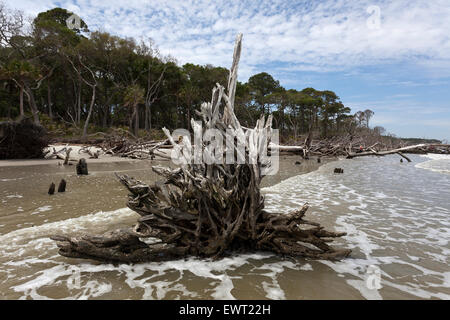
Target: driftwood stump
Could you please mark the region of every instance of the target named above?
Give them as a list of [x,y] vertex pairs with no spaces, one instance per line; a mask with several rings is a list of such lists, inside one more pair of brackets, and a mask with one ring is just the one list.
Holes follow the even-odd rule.
[[55,184],[52,182],[49,188],[48,193],[49,195],[53,195],[55,191]]
[[66,186],[66,181],[63,179],[62,179],[59,184],[58,188],[58,192],[61,193],[65,192]]
[[78,175],[88,175],[88,169],[86,160],[83,158],[81,158],[76,166],[76,170]]
[[[211,128],[225,141],[229,142],[232,148],[227,143],[227,149],[218,152],[224,156],[231,150],[232,163],[219,163],[207,161],[217,157],[216,148],[212,140],[193,144],[189,138],[179,139],[163,129],[182,163],[179,168],[174,170],[156,166],[151,169],[164,178],[164,182],[150,185],[125,175],[116,175],[129,192],[128,206],[141,216],[135,227],[112,231],[100,236],[87,235],[74,237],[60,236],[51,237],[56,241],[62,256],[108,261],[135,262],[169,260],[191,255],[218,258],[231,251],[254,250],[272,251],[284,255],[290,255],[318,259],[340,259],[349,255],[351,250],[338,250],[328,245],[332,239],[346,234],[327,231],[317,223],[304,219],[308,205],[288,213],[268,212],[264,210],[264,198],[260,189],[260,182],[272,164],[264,155],[272,138],[271,115],[267,120],[262,117],[253,129],[242,128],[234,113],[234,101],[242,34],[236,40],[233,63],[230,73],[227,92],[219,83],[213,90],[211,102],[202,104],[199,114],[203,124],[191,120],[193,132],[202,135]],[[204,161],[198,162],[192,159],[192,150],[199,149]],[[242,141],[246,141],[245,148],[240,149]]]

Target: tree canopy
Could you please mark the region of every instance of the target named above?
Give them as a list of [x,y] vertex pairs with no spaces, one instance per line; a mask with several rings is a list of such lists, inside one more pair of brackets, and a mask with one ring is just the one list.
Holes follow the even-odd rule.
[[[73,14],[64,8],[56,8],[40,13],[35,17],[29,30],[23,28],[23,14],[9,9],[1,3],[0,8],[0,118],[15,118],[31,115],[37,124],[41,121],[64,124],[84,136],[89,132],[105,131],[110,127],[125,127],[135,134],[164,126],[170,129],[190,127],[189,120],[202,103],[211,99],[209,90],[217,83],[225,85],[228,80],[228,72],[226,68],[209,65],[197,65],[190,63],[179,66],[174,59],[162,56],[153,42],[121,37],[100,31],[89,31],[87,24],[81,18],[79,30],[68,28],[66,21]],[[236,96],[236,113],[243,125],[253,126],[262,114],[273,114],[275,128],[280,129],[282,136],[296,138],[312,130],[325,137],[347,131],[352,127],[367,127],[373,114],[368,110],[352,115],[336,93],[330,90],[320,91],[310,87],[300,90],[283,88],[278,80],[266,72],[261,72],[250,77],[246,83],[237,83]]]

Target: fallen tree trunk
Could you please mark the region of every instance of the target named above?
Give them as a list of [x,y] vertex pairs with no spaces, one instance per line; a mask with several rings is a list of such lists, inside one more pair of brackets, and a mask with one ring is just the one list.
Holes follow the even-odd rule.
[[306,150],[304,147],[300,146],[284,146],[272,144],[269,145],[270,150],[274,150],[281,152],[290,152],[299,153],[303,154]]
[[357,153],[348,153],[347,158],[350,159],[357,157],[367,156],[371,156],[375,155],[378,156],[382,156],[394,154],[399,154],[410,162],[412,161],[409,158],[405,157],[403,153],[434,153],[438,150],[435,149],[442,148],[447,150],[442,150],[442,153],[450,154],[450,146],[445,144],[439,144],[441,145],[433,144],[420,144],[418,145],[414,145],[390,150],[382,151],[378,151],[371,149],[370,151]]
[[[119,181],[129,190],[128,207],[138,213],[141,217],[133,228],[116,230],[100,236],[87,235],[71,237],[58,235],[51,238],[56,241],[61,255],[69,257],[94,259],[104,261],[138,262],[174,259],[191,255],[202,257],[221,258],[227,251],[246,250],[263,250],[283,254],[318,259],[340,259],[348,256],[352,250],[332,248],[329,244],[334,238],[344,236],[345,233],[326,231],[320,224],[304,219],[308,205],[288,213],[268,212],[264,210],[264,197],[261,193],[260,184],[263,177],[269,173],[271,162],[267,152],[272,139],[271,116],[266,120],[263,116],[253,129],[242,128],[234,113],[234,101],[237,78],[237,71],[241,49],[241,35],[237,38],[227,91],[218,83],[213,90],[211,103],[202,103],[200,114],[202,125],[192,119],[191,124],[193,131],[202,137],[213,128],[216,140],[198,142],[193,148],[190,137],[179,139],[164,129],[180,167],[174,170],[156,166],[151,169],[164,178],[163,182],[150,185],[124,175],[118,175]],[[232,143],[231,162],[216,161],[231,149],[222,150],[213,142],[220,140]],[[193,149],[201,152],[192,154]]]

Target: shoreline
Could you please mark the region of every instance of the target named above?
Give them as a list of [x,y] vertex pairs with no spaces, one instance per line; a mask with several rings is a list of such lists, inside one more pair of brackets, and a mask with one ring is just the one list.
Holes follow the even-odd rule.
[[[48,149],[55,148],[59,150],[64,147],[72,148],[72,150],[68,166],[75,166],[77,161],[82,158],[86,159],[88,163],[97,164],[101,164],[122,163],[126,162],[131,163],[137,163],[144,160],[149,161],[163,161],[171,163],[169,159],[156,155],[153,160],[147,159],[135,159],[128,157],[122,157],[114,155],[102,154],[97,158],[90,158],[87,153],[79,153],[79,150],[84,146],[79,144],[53,144],[48,146]],[[318,169],[322,165],[331,161],[338,159],[338,157],[321,157],[321,163],[317,163],[317,157],[313,157],[308,160],[303,159],[300,155],[288,154],[279,154],[279,161],[280,165],[279,172],[275,176],[279,176],[281,171],[294,167],[300,169],[300,171],[294,170],[294,174],[286,177],[288,178],[297,174],[304,174]],[[22,167],[46,165],[53,165],[64,166],[63,163],[64,160],[56,158],[52,159],[43,159],[4,159],[0,160],[0,167]],[[170,157],[170,149],[160,149],[158,152]],[[284,160],[292,161],[292,164],[286,164]],[[296,165],[295,161],[300,161],[302,165]],[[269,179],[272,176],[267,176],[265,180]]]
[[[150,160],[148,159],[135,159],[128,157],[113,156],[108,154],[102,154],[97,158],[92,158],[86,153],[79,153],[79,151],[83,145],[75,144],[53,144],[49,145],[48,149],[55,148],[59,150],[64,147],[72,148],[72,152],[71,152],[68,166],[74,166],[79,159],[84,158],[90,163],[97,164],[110,163],[133,162],[138,162],[144,160]],[[8,159],[0,160],[0,167],[21,167],[26,166],[49,165],[61,165],[65,161],[57,158],[51,159],[47,159],[44,158],[40,159]],[[159,161],[167,160],[156,155],[155,156],[154,160]],[[167,151],[163,149],[158,152],[166,154]]]
[[[277,174],[272,176],[265,176],[262,180],[260,187],[264,188],[273,186],[285,180],[299,175],[303,175],[319,170],[320,167],[331,162],[339,160],[339,157],[322,157],[320,163],[317,162],[317,158],[315,157],[306,160],[302,158],[298,155],[280,155],[279,164],[280,164],[279,169]],[[301,163],[299,166],[294,163],[299,160]]]
[[[12,159],[10,160],[0,160],[0,167],[20,167],[29,166],[50,165],[58,165],[59,162],[62,166],[63,160],[59,159]],[[112,157],[107,157],[95,159],[87,159],[89,163],[95,163],[99,164],[110,163],[131,162],[135,162],[142,161],[139,159],[135,159],[123,157],[119,157],[111,156]],[[65,166],[74,166],[77,164],[72,160],[71,163]]]

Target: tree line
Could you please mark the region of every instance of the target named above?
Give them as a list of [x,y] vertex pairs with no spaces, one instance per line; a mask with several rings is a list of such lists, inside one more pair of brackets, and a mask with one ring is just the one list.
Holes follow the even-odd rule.
[[[73,128],[84,138],[90,133],[113,127],[123,127],[136,136],[164,126],[170,129],[190,127],[190,120],[202,103],[211,99],[210,90],[217,83],[225,85],[228,79],[228,69],[209,65],[197,65],[189,63],[179,66],[174,58],[161,55],[151,39],[139,40],[115,36],[106,32],[91,31],[82,19],[76,29],[68,27],[66,21],[73,13],[61,8],[57,8],[38,14],[27,27],[23,13],[8,8],[0,1],[0,118],[19,119],[28,116],[38,125],[43,119],[64,124]],[[243,126],[252,127],[262,114],[272,114],[275,128],[279,128],[281,137],[289,137],[296,139],[312,130],[322,137],[354,132],[358,128],[369,128],[369,122],[374,113],[370,109],[352,114],[350,108],[345,106],[335,92],[328,90],[321,91],[310,87],[302,90],[286,89],[269,74],[264,72],[252,76],[246,83],[238,82],[236,93],[236,113]],[[383,134],[385,129],[378,127],[379,134]]]

